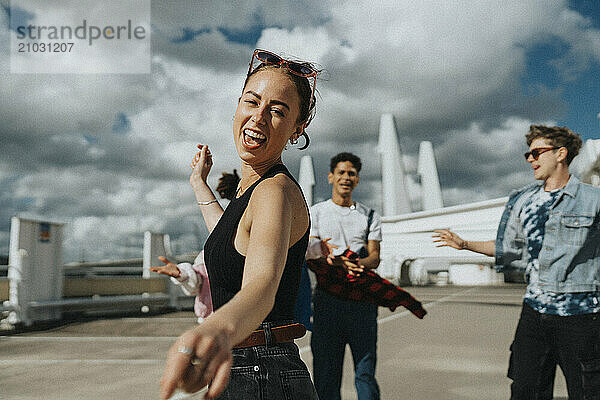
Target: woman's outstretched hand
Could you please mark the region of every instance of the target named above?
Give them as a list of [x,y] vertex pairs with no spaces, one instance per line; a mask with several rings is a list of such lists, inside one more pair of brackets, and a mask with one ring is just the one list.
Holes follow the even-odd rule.
[[167,275],[175,278],[179,277],[181,273],[179,269],[176,264],[171,262],[166,258],[162,256],[158,256],[159,260],[165,264],[164,266],[150,266],[150,270],[157,273]]
[[195,155],[190,165],[193,171],[190,177],[190,183],[195,192],[198,189],[202,189],[206,187],[206,180],[209,173],[212,167],[213,163],[212,159],[212,155],[207,145],[200,145],[196,146],[200,149]]
[[168,351],[166,365],[160,384],[160,395],[162,399],[169,399],[177,388],[189,393],[197,392],[210,383],[205,399],[212,399],[220,395],[226,387],[229,379],[232,362],[232,351],[231,334],[225,329],[219,328],[209,319],[202,324],[183,333]]

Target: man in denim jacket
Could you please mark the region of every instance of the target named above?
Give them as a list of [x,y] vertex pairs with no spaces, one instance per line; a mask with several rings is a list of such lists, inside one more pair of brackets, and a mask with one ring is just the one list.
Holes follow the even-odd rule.
[[569,399],[600,399],[600,189],[583,183],[569,173],[568,166],[578,153],[582,143],[578,135],[565,127],[532,126],[526,137],[530,150],[524,156],[532,167],[535,179],[541,181],[525,187],[511,194],[502,215],[495,241],[474,242],[464,240],[450,230],[436,230],[437,245],[469,250],[495,257],[498,271],[508,268],[516,268],[525,271],[528,284],[524,298],[523,308],[512,345],[508,377],[512,379],[511,399],[551,399],[556,362],[560,366],[566,379]]

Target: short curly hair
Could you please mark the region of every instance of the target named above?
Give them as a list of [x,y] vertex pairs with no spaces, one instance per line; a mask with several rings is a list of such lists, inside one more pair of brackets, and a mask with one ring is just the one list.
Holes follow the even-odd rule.
[[338,163],[347,161],[352,163],[358,174],[362,167],[361,159],[357,156],[351,153],[343,152],[338,154],[331,158],[330,163],[330,172],[333,173]]
[[566,161],[567,165],[570,165],[571,161],[579,154],[579,151],[582,146],[582,140],[578,134],[566,127],[560,127],[556,126],[550,127],[542,125],[531,125],[529,131],[526,135],[527,143],[528,147],[535,139],[542,138],[547,140],[550,145],[557,147],[564,147],[568,150]]

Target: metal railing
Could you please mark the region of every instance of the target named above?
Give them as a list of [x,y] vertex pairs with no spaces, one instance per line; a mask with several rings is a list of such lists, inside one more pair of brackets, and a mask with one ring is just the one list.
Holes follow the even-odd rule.
[[[4,319],[12,312],[20,313],[25,310],[25,321],[15,320],[9,324],[21,322],[29,325],[43,319],[37,319],[46,311],[53,310],[70,313],[87,312],[95,312],[106,313],[135,310],[145,312],[151,309],[192,309],[194,302],[194,297],[184,295],[179,288],[171,288],[168,279],[163,277],[157,280],[166,280],[165,285],[160,285],[156,283],[157,278],[149,280],[142,278],[142,266],[78,266],[64,266],[63,271],[64,283],[64,289],[74,297],[65,297],[55,300],[44,300],[30,301],[21,309],[0,297],[0,320],[5,323],[10,319]],[[113,290],[103,290],[97,291],[97,282],[104,283],[116,279],[121,285],[123,280],[133,280],[122,292],[114,292],[118,287],[111,286]],[[0,273],[8,270],[8,266],[0,266]],[[0,276],[0,281],[7,283],[9,278]],[[136,286],[146,292],[135,293]],[[135,292],[128,294],[126,288]],[[107,295],[94,294],[103,292]]]
[[[136,275],[141,277],[142,273],[142,266],[140,262],[140,266],[105,266],[91,265],[93,266],[79,265],[75,266],[67,265],[63,266],[63,275],[70,277],[84,277],[95,276],[118,275]],[[6,277],[8,274],[9,265],[0,265],[0,277]]]
[[169,306],[170,298],[169,294],[159,293],[154,294],[129,295],[111,296],[96,296],[89,298],[76,298],[47,301],[35,301],[29,302],[29,307],[34,310],[46,308],[58,308],[64,311],[77,311],[100,310],[108,308],[114,309],[122,306],[131,307],[154,306]]
[[125,276],[123,275],[132,276],[142,276],[142,266],[136,267],[85,267],[80,267],[63,268],[63,273],[65,277],[82,277],[105,276]]

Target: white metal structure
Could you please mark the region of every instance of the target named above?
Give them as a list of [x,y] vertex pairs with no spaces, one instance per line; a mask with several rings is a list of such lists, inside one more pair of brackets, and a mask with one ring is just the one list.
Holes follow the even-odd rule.
[[405,173],[401,150],[399,145],[393,116],[390,114],[382,114],[380,122],[378,149],[381,155],[382,167],[383,209],[383,215],[388,216],[402,214],[411,212],[410,199],[408,193],[407,179]]
[[417,171],[421,179],[422,197],[423,210],[431,210],[441,208],[443,207],[443,201],[442,196],[432,143],[428,141],[422,141],[419,148],[418,167]]
[[[63,298],[63,282],[65,278],[62,254],[63,224],[15,217],[11,221],[10,245],[8,273],[9,289],[9,301],[4,303],[0,309],[2,313],[9,312],[8,317],[0,323],[12,325],[22,323],[29,326],[37,322],[61,319],[64,311],[114,310],[125,308],[155,306],[167,306],[178,308],[192,305],[193,299],[184,295],[173,285],[168,286],[168,294],[160,292],[128,295],[96,295],[92,292],[82,297]],[[148,260],[147,271],[151,262],[158,262],[158,255],[170,255],[168,235],[145,233],[144,263]],[[74,264],[69,267],[85,270],[86,264]],[[116,267],[111,269],[116,273],[124,269]],[[132,267],[124,267],[129,276]],[[140,267],[138,275],[142,280],[142,270]],[[73,278],[69,279],[87,279],[87,277]],[[104,263],[90,263],[90,265],[98,265]],[[94,267],[90,267],[88,273],[92,271]]]
[[[143,252],[144,256],[143,261],[143,278],[147,279],[151,277],[156,277],[156,273],[150,271],[150,267],[154,265],[165,265],[157,258],[160,256],[171,257],[170,261],[177,262],[172,259],[172,252],[171,254],[169,235],[160,233],[154,233],[147,231],[144,234],[144,248]],[[161,275],[163,278],[168,280],[168,294],[170,299],[169,306],[175,308],[181,308],[181,305],[178,299],[181,297],[182,293],[180,288],[173,284],[167,276]]]
[[578,175],[583,182],[591,184],[595,186],[600,186],[600,139],[593,140],[589,138],[582,147],[579,154],[572,162],[570,168],[576,175]]
[[305,155],[300,159],[299,177],[298,182],[303,192],[306,202],[309,207],[313,205],[313,190],[315,183],[315,176],[313,166],[312,159],[310,155]]
[[8,276],[9,280],[9,306],[17,310],[12,312],[9,316],[9,323],[15,323],[22,322],[28,325],[35,321],[54,320],[62,318],[60,309],[49,309],[33,310],[30,306],[31,301],[52,301],[62,299],[62,246],[63,224],[59,223],[13,217],[11,221]]
[[169,235],[146,231],[144,235],[143,266],[143,270],[142,274],[143,278],[147,279],[153,276],[154,273],[150,271],[150,267],[153,266],[164,265],[157,257],[162,256],[167,257],[171,256],[170,243]]

